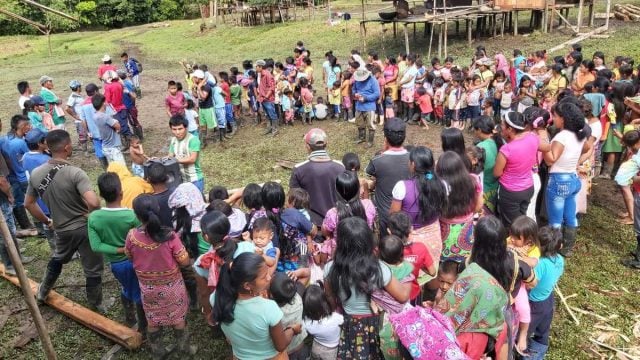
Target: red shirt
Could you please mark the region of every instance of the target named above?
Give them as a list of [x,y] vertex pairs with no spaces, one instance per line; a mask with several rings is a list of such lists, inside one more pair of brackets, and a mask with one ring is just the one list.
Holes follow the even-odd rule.
[[433,261],[425,245],[419,242],[413,242],[406,246],[405,246],[403,251],[404,259],[413,265],[413,274],[415,278],[412,284],[410,299],[414,299],[420,294],[420,288],[418,284],[418,274],[421,269],[425,269],[432,265]]
[[260,81],[258,85],[258,102],[275,102],[275,81],[271,73],[265,69],[261,71],[260,77]]
[[180,114],[184,114],[186,102],[184,96],[182,92],[177,92],[175,96],[169,94],[165,99],[165,105],[169,107],[169,110],[172,115]]
[[115,81],[110,83],[105,83],[104,88],[104,94],[107,103],[112,105],[115,111],[119,111],[127,108],[123,103],[123,85],[119,82]]
[[421,96],[420,96],[416,102],[417,102],[420,108],[422,114],[428,114],[432,112],[433,112],[432,102],[431,98],[429,94],[425,94]]
[[221,81],[219,84],[224,94],[225,98],[225,104],[230,104],[231,102],[230,87],[228,83],[224,81]]
[[111,64],[103,64],[99,66],[98,72],[98,76],[101,80],[106,71],[112,70],[113,71],[117,71],[116,67]]

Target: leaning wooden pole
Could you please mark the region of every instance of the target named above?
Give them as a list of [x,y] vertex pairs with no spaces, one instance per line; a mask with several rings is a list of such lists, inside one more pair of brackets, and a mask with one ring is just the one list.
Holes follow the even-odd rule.
[[43,349],[48,360],[56,360],[57,356],[52,343],[44,320],[40,312],[37,304],[28,278],[25,271],[21,260],[3,214],[0,211],[0,231],[4,239],[7,250],[12,263],[16,271],[19,283],[29,310],[37,329],[42,345]]

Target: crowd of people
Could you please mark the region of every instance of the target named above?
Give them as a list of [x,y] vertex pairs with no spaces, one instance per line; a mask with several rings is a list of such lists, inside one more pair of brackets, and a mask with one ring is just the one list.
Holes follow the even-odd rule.
[[[78,252],[86,279],[87,303],[102,312],[102,278],[105,259],[121,286],[121,300],[127,324],[136,323],[146,337],[154,358],[163,359],[169,351],[162,332],[171,330],[176,351],[186,356],[195,354],[198,347],[190,342],[186,313],[199,310],[216,335],[226,337],[236,359],[478,359],[545,358],[554,312],[553,290],[575,248],[580,215],[585,213],[592,177],[614,177],[628,208],[618,221],[634,226],[639,247],[622,264],[640,269],[640,150],[638,75],[631,59],[617,56],[609,69],[601,52],[586,60],[578,43],[567,55],[548,59],[543,50],[525,56],[517,49],[509,61],[502,52],[490,57],[481,45],[469,63],[456,65],[453,58],[431,59],[429,67],[418,55],[405,54],[380,60],[376,53],[367,53],[366,60],[354,49],[345,68],[331,51],[326,53],[321,77],[315,79],[310,52],[301,42],[283,63],[262,59],[213,75],[206,65],[184,64],[186,86],[171,79],[164,105],[173,136],[167,153],[180,164],[181,182],[171,178],[166,166],[145,156],[135,103],[140,97],[141,63],[123,53],[123,68],[117,69],[106,54],[98,73],[100,82],[85,85],[86,99],[77,80],[69,82],[72,93],[65,107],[53,91],[53,78],[42,76],[40,94],[32,94],[27,81],[18,84],[23,115],[12,116],[10,132],[0,140],[0,206],[11,230],[33,228],[27,210],[51,245],[51,256],[36,296],[43,303],[66,265]],[[287,191],[280,183],[249,184],[231,193],[220,183],[205,194],[205,178],[200,162],[203,148],[211,141],[227,142],[240,127],[267,118],[267,134],[278,135],[280,125],[309,124],[328,118],[356,124],[356,143],[373,147],[376,130],[381,129],[384,146],[362,170],[358,153],[346,153],[339,161],[330,156],[328,135],[320,128],[310,126],[303,139],[309,157],[293,168]],[[73,118],[81,151],[90,142],[105,171],[97,179],[98,197],[85,171],[69,162],[75,147],[66,127],[68,117]],[[441,132],[441,156],[421,144],[404,144],[410,124]],[[7,273],[15,274],[3,242],[0,251]],[[123,153],[129,153],[130,168]]]

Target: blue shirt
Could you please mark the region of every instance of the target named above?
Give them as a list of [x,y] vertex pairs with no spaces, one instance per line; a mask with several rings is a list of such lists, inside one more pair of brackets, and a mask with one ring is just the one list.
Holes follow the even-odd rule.
[[363,102],[354,99],[355,103],[355,107],[356,111],[365,112],[372,111],[376,111],[376,103],[380,95],[380,92],[378,80],[371,74],[365,81],[355,81],[352,90],[352,95],[359,94],[363,96]]
[[139,69],[137,63],[134,58],[129,58],[124,64],[127,71],[131,76],[135,76],[139,74]]
[[94,118],[96,111],[90,101],[89,103],[81,106],[80,118],[86,122],[88,130],[91,135],[93,139],[100,140],[101,138],[99,129],[96,124]]
[[215,107],[216,108],[224,108],[225,106],[225,101],[222,89],[220,86],[215,86],[212,88],[213,94],[213,99]]
[[132,81],[128,79],[124,81],[123,92],[123,103],[127,109],[131,109],[134,105],[134,101],[131,96],[130,94],[135,92],[135,87]]
[[[28,178],[29,178],[34,169],[47,162],[52,159],[49,155],[35,151],[30,151],[24,155],[22,161],[25,170]],[[48,208],[44,202],[41,197],[38,197],[37,202],[45,215],[50,216],[50,212]]]
[[28,181],[27,176],[22,164],[23,155],[30,151],[29,150],[24,139],[11,134],[2,138],[1,143],[2,152],[10,163],[10,173],[7,179],[11,182],[18,182],[23,183]]
[[537,286],[529,291],[529,300],[531,301],[538,302],[546,300],[552,293],[554,287],[557,283],[564,270],[564,259],[561,255],[557,255],[551,258],[545,257],[541,257],[538,263],[534,269],[538,282]]

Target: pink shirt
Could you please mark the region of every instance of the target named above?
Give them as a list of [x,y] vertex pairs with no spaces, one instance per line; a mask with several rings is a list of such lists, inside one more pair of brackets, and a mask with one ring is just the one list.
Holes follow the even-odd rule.
[[509,191],[523,191],[528,189],[533,186],[532,170],[537,164],[537,155],[539,143],[538,137],[534,134],[530,133],[526,133],[522,138],[514,140],[502,146],[499,151],[504,155],[507,161],[502,175],[499,179],[499,183]]
[[[335,207],[328,210],[323,223],[323,227],[329,231],[333,233],[333,237],[337,239],[337,227],[338,223],[337,212],[337,208]],[[365,210],[368,225],[371,229],[373,227],[373,223],[376,215],[376,209],[374,205],[370,199],[364,199],[360,200]]]
[[181,277],[178,261],[188,258],[185,248],[177,234],[173,233],[171,239],[162,243],[156,243],[145,232],[138,229],[132,229],[128,235],[125,244],[125,252],[132,262],[135,271],[139,279],[143,281],[164,280]]
[[177,92],[175,96],[169,94],[165,99],[165,105],[169,107],[169,112],[170,110],[171,115],[181,114],[185,114],[185,106],[186,102],[184,96],[182,92]]

